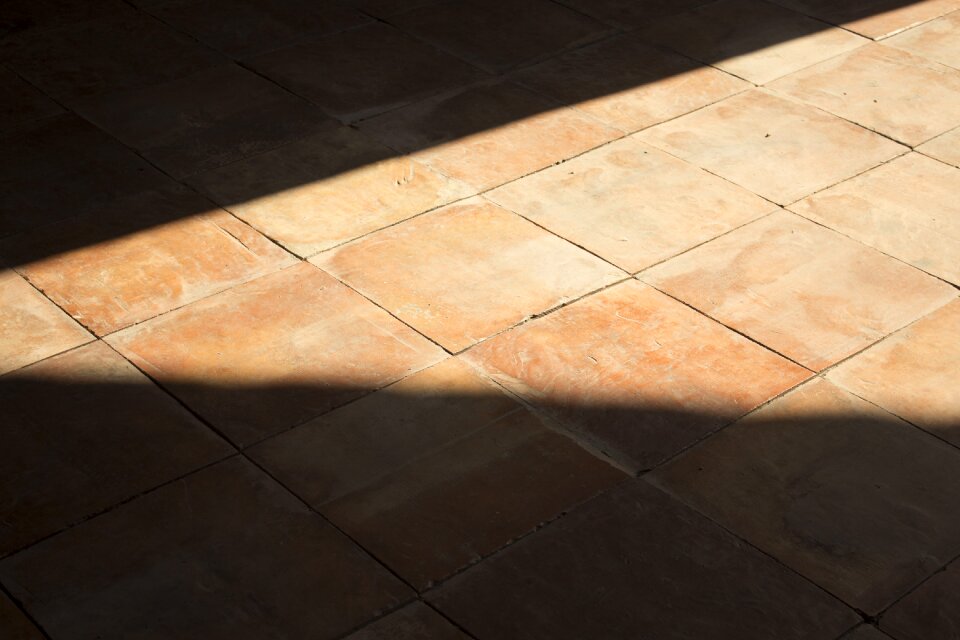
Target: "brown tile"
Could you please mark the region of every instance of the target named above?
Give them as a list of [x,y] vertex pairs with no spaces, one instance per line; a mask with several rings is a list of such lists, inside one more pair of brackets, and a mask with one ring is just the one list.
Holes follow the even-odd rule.
[[790,206],[791,210],[944,279],[960,285],[960,205],[955,196],[960,192],[960,170],[919,154],[911,153],[807,198]]
[[960,452],[819,378],[723,430],[648,475],[648,479],[850,604],[874,615],[960,552]]
[[432,94],[481,79],[487,75],[470,65],[420,42],[383,23],[373,24],[250,58],[246,63],[294,92],[305,97],[328,113],[346,121],[354,121],[422,99]]
[[840,25],[847,29],[871,38],[879,39],[910,27],[935,18],[960,8],[960,0],[923,0],[906,2],[902,0],[848,0],[844,2],[837,2],[833,0],[773,0],[780,4],[828,22]]
[[426,5],[435,3],[440,0],[338,0],[338,4],[359,10],[367,14],[380,18],[387,18],[392,15],[403,12]]
[[954,12],[906,31],[884,41],[885,45],[906,50],[943,64],[956,68],[960,68],[960,41],[957,37],[957,33],[960,28],[960,10]]
[[4,595],[0,593],[0,635],[7,640],[44,640],[44,636],[14,604]]
[[828,373],[828,378],[833,382],[905,419],[910,421],[939,436],[960,446],[960,342],[957,338],[960,333],[960,301],[955,300]]
[[0,530],[0,556],[41,539],[65,527],[135,495],[229,454],[232,449],[105,344],[97,342],[36,364],[0,378],[0,399],[4,408],[4,445],[0,458],[0,500],[5,505],[4,525]]
[[3,21],[0,25],[0,38],[18,35],[31,34],[42,29],[46,29],[105,16],[121,15],[132,12],[130,6],[122,0],[99,0],[95,2],[88,0],[5,0],[3,7],[4,12]]
[[664,20],[644,31],[644,37],[757,84],[761,84],[857,47],[866,42],[863,38],[761,0],[720,0]]
[[753,86],[748,83],[711,67],[704,66],[675,54],[649,46],[630,34],[605,40],[597,44],[575,50],[518,72],[511,77],[520,84],[571,105],[605,123],[625,131],[635,131],[689,112]]
[[309,264],[301,264],[236,287],[110,336],[110,343],[237,443],[248,444],[307,420],[438,361],[442,351],[351,290]]
[[194,177],[190,180],[217,202],[298,255],[308,256],[428,210],[472,194],[472,189],[437,173],[407,157],[396,157],[394,152],[368,139],[365,135],[347,127],[339,127],[257,156]]
[[897,640],[957,640],[960,636],[960,563],[954,562],[946,571],[938,573],[905,598],[893,606],[881,619],[881,628],[894,635]]
[[115,93],[82,101],[77,108],[82,115],[122,141],[142,152],[143,156],[177,178],[222,165],[275,148],[330,126],[331,121],[307,103],[251,72],[234,65],[223,65],[200,71],[190,76],[144,89]]
[[345,640],[468,640],[467,636],[422,602],[417,601],[379,620],[348,636]]
[[790,213],[777,212],[642,273],[643,280],[809,368],[820,370],[850,355],[952,300],[956,294],[952,287],[863,245]]
[[430,5],[393,16],[389,21],[401,29],[433,44],[491,72],[500,72],[597,38],[609,31],[608,27],[582,14],[547,0],[527,0],[519,3],[512,0],[459,0]]
[[877,44],[872,44],[787,76],[769,85],[770,89],[791,96],[910,145],[917,145],[960,124],[960,70],[952,69],[907,52]]
[[[19,267],[20,273],[78,321],[98,335],[104,335],[294,263],[295,258],[225,211],[213,208],[206,200],[186,190],[161,194],[153,192],[119,202],[113,207],[46,227],[14,241],[13,252],[50,253],[50,257],[29,262]],[[60,254],[55,250],[62,245],[66,250]]]
[[13,129],[25,122],[62,113],[63,109],[37,89],[17,76],[11,71],[0,67],[0,130]]
[[474,87],[466,91],[429,100],[365,122],[360,127],[392,147],[405,152],[417,152],[414,156],[449,176],[471,185],[479,190],[488,189],[571,157],[621,136],[620,132],[571,109],[561,107],[510,82]]
[[918,147],[918,151],[952,165],[960,167],[960,127],[937,137]]
[[631,138],[626,138],[586,153],[567,162],[520,179],[490,192],[486,197],[631,272],[635,272],[775,210],[776,206],[743,189]]
[[858,627],[850,633],[843,636],[840,640],[891,640],[890,636],[883,633],[876,628],[867,624],[865,624]]
[[314,258],[313,262],[344,281],[444,347],[455,352],[508,327],[625,276],[623,272],[513,214],[479,198],[452,205],[405,222]]
[[465,358],[481,367],[510,390],[551,412],[587,441],[633,470],[645,470],[809,376],[808,372],[732,332],[674,300],[638,282],[632,280],[579,301],[545,317],[518,327],[466,352]]
[[706,3],[711,0],[561,0],[562,3],[588,15],[615,25],[629,27],[644,26],[658,19],[675,14]]
[[427,598],[476,637],[579,639],[596,637],[598,628],[606,638],[648,637],[663,640],[707,638],[714,640],[797,640],[809,638],[834,638],[860,619],[841,603],[695,513],[641,481],[634,481],[607,493],[442,586]]
[[53,637],[141,638],[146,639],[200,637],[218,640],[275,637],[333,639],[409,597],[408,589],[271,479],[244,460],[236,457],[162,488],[0,563],[0,577]]

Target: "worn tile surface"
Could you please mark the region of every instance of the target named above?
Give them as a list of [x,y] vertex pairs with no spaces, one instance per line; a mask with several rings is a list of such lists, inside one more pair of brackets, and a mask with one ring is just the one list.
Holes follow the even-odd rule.
[[898,640],[954,640],[960,637],[960,570],[960,564],[955,561],[945,571],[935,575],[917,589],[891,608],[881,619],[881,628],[887,631]]
[[918,151],[947,163],[960,167],[960,127],[937,137],[918,147]]
[[960,0],[919,0],[911,2],[900,0],[852,0],[840,3],[832,0],[774,0],[780,4],[831,23],[840,25],[847,29],[871,38],[879,39],[933,19],[960,8]]
[[421,602],[415,602],[347,636],[346,640],[466,640],[470,638],[425,604]]
[[931,60],[956,68],[960,68],[960,43],[957,38],[957,33],[960,28],[960,3],[957,11],[918,26],[883,41],[885,45],[905,50],[925,57]]

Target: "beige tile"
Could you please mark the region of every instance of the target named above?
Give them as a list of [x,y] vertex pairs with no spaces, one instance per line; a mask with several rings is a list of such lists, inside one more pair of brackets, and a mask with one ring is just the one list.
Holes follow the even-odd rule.
[[960,8],[960,0],[848,0],[844,2],[838,2],[834,0],[773,0],[780,4],[831,23],[840,25],[847,29],[871,38],[878,39],[933,19]]
[[343,280],[449,350],[458,351],[501,330],[625,276],[623,272],[517,216],[479,198],[437,210],[311,259],[314,263]]
[[655,126],[637,134],[640,139],[711,171],[780,204],[786,204],[862,172],[905,151],[905,147],[827,113],[759,90],[754,90],[730,98],[678,119]]
[[351,128],[339,127],[280,148],[194,177],[189,180],[215,201],[298,255],[308,256],[446,203],[472,194],[474,190],[437,173],[408,157],[401,157]]
[[917,150],[925,154],[955,166],[960,167],[960,127],[933,139],[917,148]]
[[956,36],[960,28],[960,4],[958,4],[958,10],[954,12],[911,29],[894,36],[884,41],[885,45],[906,50],[943,64],[956,68],[960,68],[960,39]]
[[791,205],[791,210],[960,286],[960,202],[956,199],[960,191],[960,170],[917,153],[911,153]]
[[636,272],[774,210],[774,205],[730,183],[628,137],[587,153],[561,165],[543,170],[490,192],[487,197],[504,207],[522,215],[630,272]]
[[664,20],[644,31],[644,37],[757,84],[762,84],[859,46],[866,42],[863,38],[761,0],[721,0]]
[[642,273],[642,279],[778,352],[816,371],[831,365],[952,300],[956,295],[953,287],[852,240],[792,214],[779,211]]

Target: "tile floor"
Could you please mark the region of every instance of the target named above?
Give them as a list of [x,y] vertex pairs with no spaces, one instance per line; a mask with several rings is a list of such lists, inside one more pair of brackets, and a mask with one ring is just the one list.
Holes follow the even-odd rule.
[[0,639],[339,639],[960,640],[960,0],[415,0],[116,0],[9,0],[0,23]]

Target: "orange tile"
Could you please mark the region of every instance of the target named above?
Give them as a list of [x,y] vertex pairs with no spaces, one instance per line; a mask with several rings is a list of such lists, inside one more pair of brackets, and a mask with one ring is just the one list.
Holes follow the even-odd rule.
[[942,17],[918,26],[883,41],[885,45],[902,49],[955,68],[960,68],[960,39],[956,36],[960,28],[960,3],[958,3],[958,10]]
[[617,280],[626,274],[521,218],[481,199],[474,199],[432,212],[313,258],[313,262],[344,281],[447,349],[455,352],[541,312]]
[[874,39],[879,39],[910,27],[930,20],[960,8],[960,0],[914,0],[909,2],[885,0],[848,0],[844,2],[837,2],[833,0],[773,0],[780,4],[855,32]]
[[629,281],[588,297],[551,314],[500,335],[466,352],[464,358],[481,367],[504,386],[560,418],[582,438],[633,470],[648,469],[717,428],[805,379],[810,373],[637,281]]
[[960,168],[960,127],[937,137],[920,146],[917,150],[927,155]]
[[246,445],[316,416],[440,360],[441,350],[320,270],[308,264],[301,264],[238,286],[155,319],[113,334],[106,340],[236,442]]
[[960,189],[960,170],[916,153],[911,153],[807,198],[790,206],[791,210],[960,286],[960,202],[956,199]]
[[817,109],[790,101],[759,89],[735,96],[691,114],[653,127],[637,134],[640,139],[711,171],[780,204],[786,204],[862,172],[905,151],[905,147]]
[[586,14],[616,25],[631,27],[642,26],[661,18],[681,12],[699,5],[705,4],[711,0],[561,0],[562,3]]
[[774,210],[776,206],[743,189],[631,138],[627,138],[596,149],[562,164],[525,177],[490,192],[487,197],[504,207],[522,215],[630,272],[638,271]]
[[790,213],[779,212],[745,226],[641,274],[642,279],[754,339],[812,369],[819,370],[850,355],[950,301],[956,295],[952,287],[861,244]]

